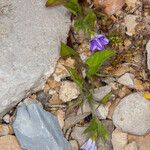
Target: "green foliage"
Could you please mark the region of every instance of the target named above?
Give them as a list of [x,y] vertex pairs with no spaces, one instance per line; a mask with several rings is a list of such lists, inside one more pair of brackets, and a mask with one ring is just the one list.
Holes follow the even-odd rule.
[[78,31],[83,30],[85,32],[91,33],[92,32],[94,28],[94,24],[96,19],[96,15],[95,14],[92,10],[93,9],[88,9],[88,11],[87,11],[85,16],[79,16],[76,20],[74,25],[76,30]]
[[53,6],[57,5],[62,4],[66,1],[64,0],[48,0],[46,3],[46,7]]
[[95,141],[96,141],[99,136],[103,141],[106,141],[108,138],[108,132],[104,125],[102,124],[100,120],[99,120],[95,117],[93,117],[93,118],[90,122],[88,127],[85,129],[83,133],[85,133],[83,134],[89,133],[91,138]]
[[79,87],[80,87],[81,91],[83,86],[84,80],[81,75],[80,76],[76,69],[70,68],[66,66],[65,66],[70,75],[72,79]]
[[109,39],[111,44],[114,45],[122,43],[122,36],[121,35],[117,33],[115,34],[116,33],[112,33],[108,36],[108,40]]
[[90,76],[95,75],[99,68],[104,62],[105,60],[109,58],[115,54],[115,52],[111,50],[106,50],[102,51],[99,51],[90,56],[86,61],[86,63],[88,66],[87,75]]
[[112,92],[110,92],[104,96],[100,102],[102,104],[106,104],[108,102],[112,95]]
[[71,48],[62,42],[61,43],[61,48],[60,53],[61,57],[72,56],[76,55],[76,52]]
[[78,2],[78,0],[69,0],[64,6],[73,14],[76,16],[81,14],[81,8]]

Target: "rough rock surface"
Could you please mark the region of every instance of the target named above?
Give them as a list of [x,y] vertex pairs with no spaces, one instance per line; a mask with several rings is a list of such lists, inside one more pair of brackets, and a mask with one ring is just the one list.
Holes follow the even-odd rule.
[[0,54],[0,86],[1,84],[0,93],[0,118],[12,107],[22,99],[23,99],[28,92],[32,89],[39,88],[43,84],[46,79],[53,71],[57,60],[59,55],[60,40],[65,42],[70,25],[70,18],[69,14],[64,7],[46,8],[45,5],[46,0],[33,0],[35,1],[27,0],[26,1],[22,0],[17,1],[15,0],[1,0],[0,3]]
[[150,69],[150,40],[149,40],[146,46],[147,54],[147,64],[149,71]]
[[138,93],[133,93],[128,96],[124,97],[116,108],[113,115],[113,122],[115,126],[123,130],[123,132],[126,132],[137,135],[143,135],[149,132],[150,128],[150,101],[147,100],[142,96]]

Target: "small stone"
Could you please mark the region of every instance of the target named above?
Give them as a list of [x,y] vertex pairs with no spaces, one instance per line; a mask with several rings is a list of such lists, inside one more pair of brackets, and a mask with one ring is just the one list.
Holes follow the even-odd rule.
[[87,127],[80,127],[76,126],[75,128],[74,126],[72,133],[71,132],[71,137],[79,143],[79,146],[81,146],[88,140],[89,136],[87,134],[83,134],[83,133],[86,128]]
[[4,136],[9,134],[13,134],[13,132],[14,134],[13,129],[11,125],[1,124],[0,125],[0,136]]
[[134,140],[137,144],[138,148],[138,150],[149,150],[150,146],[150,133],[148,134],[143,136],[129,135],[128,136],[128,141],[130,142],[134,142]]
[[96,109],[96,113],[99,119],[106,119],[108,114],[109,108],[103,105],[101,105]]
[[126,34],[130,36],[133,36],[131,35],[135,34],[135,28],[137,24],[136,20],[137,18],[137,16],[135,15],[127,15],[125,18],[125,25],[127,28]]
[[64,126],[64,124],[65,112],[61,110],[58,110],[57,113],[57,117],[59,124],[61,128],[61,130]]
[[82,106],[80,107],[79,108],[77,114],[78,115],[86,113],[91,113],[91,109],[88,102],[84,102]]
[[144,83],[140,80],[136,79],[134,79],[135,89],[139,91],[144,91],[145,89]]
[[53,95],[52,96],[49,101],[49,105],[58,105],[62,104],[62,102],[59,97],[59,95],[60,94],[56,93]]
[[23,150],[20,146],[15,136],[11,135],[8,135],[0,137],[0,149],[3,150]]
[[3,121],[6,123],[10,123],[10,116],[11,115],[7,114],[3,117]]
[[124,45],[127,47],[129,47],[131,45],[131,41],[129,39],[125,39],[124,41]]
[[112,138],[111,142],[112,140],[113,150],[124,150],[125,145],[127,145],[128,141],[127,137],[127,133],[124,133],[120,131],[117,129],[115,129],[112,134]]
[[62,81],[62,84],[60,88],[59,94],[59,98],[64,102],[68,102],[72,100],[77,98],[78,97],[80,93],[80,89],[79,88],[76,84],[76,83],[68,81],[64,81],[63,83]]
[[119,90],[118,95],[121,99],[122,98],[130,94],[132,92],[125,86],[124,86]]
[[64,130],[66,130],[72,127],[83,119],[87,117],[90,113],[86,113],[76,116],[71,116],[66,119],[65,118],[65,123]]
[[124,85],[130,88],[134,88],[135,87],[134,84],[134,75],[130,73],[126,73],[118,79],[118,81],[119,83]]
[[125,0],[94,0],[94,3],[96,7],[100,7],[104,8],[104,12],[108,15],[113,15],[114,14],[122,8],[125,3]]
[[54,80],[58,82],[62,80],[60,79],[63,79],[70,76],[70,75],[65,67],[66,66],[73,68],[74,68],[75,62],[75,60],[69,57],[67,60],[60,59],[57,64],[56,67],[54,74],[53,73]]
[[133,141],[133,142],[126,145],[124,149],[125,150],[139,150],[136,142]]
[[146,45],[147,57],[147,64],[149,71],[150,69],[150,40],[149,40]]
[[78,144],[76,140],[71,140],[69,141],[71,145],[71,150],[78,150],[79,149]]
[[133,93],[123,98],[115,109],[114,113],[113,114],[113,122],[116,127],[120,129],[124,132],[127,132],[131,134],[139,135],[143,135],[149,132],[150,130],[150,101],[147,100],[142,96],[138,93]]
[[130,7],[135,8],[136,4],[139,4],[139,1],[137,0],[125,0],[125,2],[129,8]]
[[94,100],[99,101],[110,92],[111,92],[111,86],[107,85],[99,88],[94,89],[94,91],[93,96]]

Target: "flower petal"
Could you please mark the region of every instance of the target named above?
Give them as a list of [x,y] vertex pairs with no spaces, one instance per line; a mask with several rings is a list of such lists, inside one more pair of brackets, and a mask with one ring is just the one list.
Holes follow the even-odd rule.
[[103,38],[100,39],[100,40],[103,45],[107,45],[109,42],[109,40],[105,37]]
[[90,43],[90,51],[93,52],[97,49],[97,42],[95,40],[91,40]]

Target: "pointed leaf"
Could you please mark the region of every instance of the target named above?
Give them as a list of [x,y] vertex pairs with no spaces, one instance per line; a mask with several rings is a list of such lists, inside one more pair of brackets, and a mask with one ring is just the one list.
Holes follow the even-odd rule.
[[62,42],[61,43],[61,49],[60,53],[61,57],[72,56],[76,54],[76,52],[71,48]]
[[48,0],[46,3],[45,7],[46,5],[46,7],[59,5],[65,3],[65,0]]
[[104,62],[106,60],[115,54],[115,52],[111,50],[106,50],[102,51],[99,51],[90,56],[86,61],[86,63],[88,66],[87,75],[90,76],[94,75],[98,70],[99,68]]

